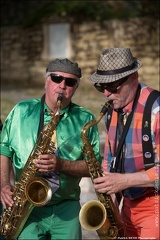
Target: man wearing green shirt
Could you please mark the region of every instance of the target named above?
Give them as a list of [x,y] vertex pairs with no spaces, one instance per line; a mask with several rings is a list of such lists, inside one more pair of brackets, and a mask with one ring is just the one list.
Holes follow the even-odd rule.
[[[81,137],[81,131],[85,123],[95,118],[92,113],[86,109],[71,102],[71,99],[75,92],[80,82],[81,74],[81,70],[76,62],[74,63],[67,59],[56,59],[49,63],[46,70],[45,93],[41,99],[31,99],[22,101],[17,104],[10,113],[4,123],[1,136],[1,201],[4,209],[15,204],[13,197],[12,187],[13,182],[17,182],[21,173],[30,154],[44,125],[48,124],[57,112],[57,98],[61,93],[62,101],[60,115],[60,120],[54,132],[54,152],[40,155],[34,161],[40,175],[52,182],[52,195],[51,199],[47,205],[39,207],[34,207],[25,224],[18,238],[26,240],[36,239],[48,239],[47,236],[51,236],[49,239],[69,240],[74,239],[81,239],[81,229],[79,221],[80,199],[80,190],[79,183],[82,177],[89,177],[88,169],[82,151],[83,143]],[[97,125],[89,130],[89,138],[94,150],[97,160],[101,163],[99,140]],[[12,167],[14,165],[14,175]]]

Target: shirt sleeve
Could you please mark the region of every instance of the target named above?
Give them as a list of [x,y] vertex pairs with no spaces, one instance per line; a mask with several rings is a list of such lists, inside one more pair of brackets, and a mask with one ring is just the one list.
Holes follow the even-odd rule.
[[152,168],[151,168],[146,171],[147,174],[151,182],[154,181],[158,180],[159,178],[159,166],[157,166]]
[[160,139],[160,116],[159,105],[156,105],[155,103],[155,108],[153,104],[152,115],[152,120],[151,118],[153,134],[154,136],[153,145],[155,156],[155,165],[154,167],[147,170],[146,172],[150,180],[151,181],[155,181],[159,179],[160,171]]
[[13,110],[12,110],[6,119],[3,125],[3,128],[1,133],[0,146],[0,154],[9,157],[7,158],[12,158],[12,154],[13,154],[12,150],[9,146],[9,136],[11,124],[12,120]]
[[154,144],[155,160],[155,165],[154,167],[147,170],[146,172],[150,180],[151,181],[155,181],[159,179],[160,171],[160,120],[159,122],[160,117],[160,113],[158,110],[157,112],[157,108],[152,110],[153,114],[156,111],[156,113],[154,117],[154,122],[152,118],[152,120],[154,123],[152,127],[154,135]]

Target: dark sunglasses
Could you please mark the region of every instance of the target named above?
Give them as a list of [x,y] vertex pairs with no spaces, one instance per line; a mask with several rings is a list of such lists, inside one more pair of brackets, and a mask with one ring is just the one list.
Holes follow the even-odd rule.
[[128,80],[129,76],[125,77],[113,83],[95,83],[94,86],[97,90],[104,93],[105,90],[109,91],[111,93],[117,93],[118,87],[122,85],[122,84]]
[[65,77],[61,75],[52,73],[49,75],[47,76],[50,76],[51,80],[55,83],[59,84],[60,83],[64,80],[65,80],[65,82],[66,86],[73,87],[78,83],[78,80],[73,78]]

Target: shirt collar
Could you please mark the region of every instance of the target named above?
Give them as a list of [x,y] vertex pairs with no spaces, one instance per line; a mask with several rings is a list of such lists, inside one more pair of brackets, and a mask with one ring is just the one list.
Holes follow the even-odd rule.
[[134,100],[132,100],[129,104],[124,107],[123,110],[124,114],[130,115],[129,114],[131,113],[133,105]]
[[122,113],[124,115],[129,115],[131,113],[134,100],[132,101],[127,105],[123,108],[114,110],[114,111],[118,113]]

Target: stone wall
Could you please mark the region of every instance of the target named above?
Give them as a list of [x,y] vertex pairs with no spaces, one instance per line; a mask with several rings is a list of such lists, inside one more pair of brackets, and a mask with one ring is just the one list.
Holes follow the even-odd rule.
[[[88,22],[84,24],[71,24],[72,53],[73,52],[72,60],[77,61],[82,69],[84,81],[89,82],[88,80],[90,76],[96,69],[100,53],[102,49],[114,47],[130,47],[134,56],[142,60],[143,66],[139,72],[141,81],[151,85],[151,86],[158,89],[159,77],[159,22],[154,19],[141,19],[131,19],[127,21],[113,20],[108,20],[102,26],[95,22]],[[43,84],[43,82],[46,66],[50,60],[42,58],[44,36],[43,35],[43,23],[37,25],[32,28],[24,29],[17,27],[5,27],[1,28],[1,73],[2,85],[13,83],[22,84],[28,86],[40,84],[39,85]]]

